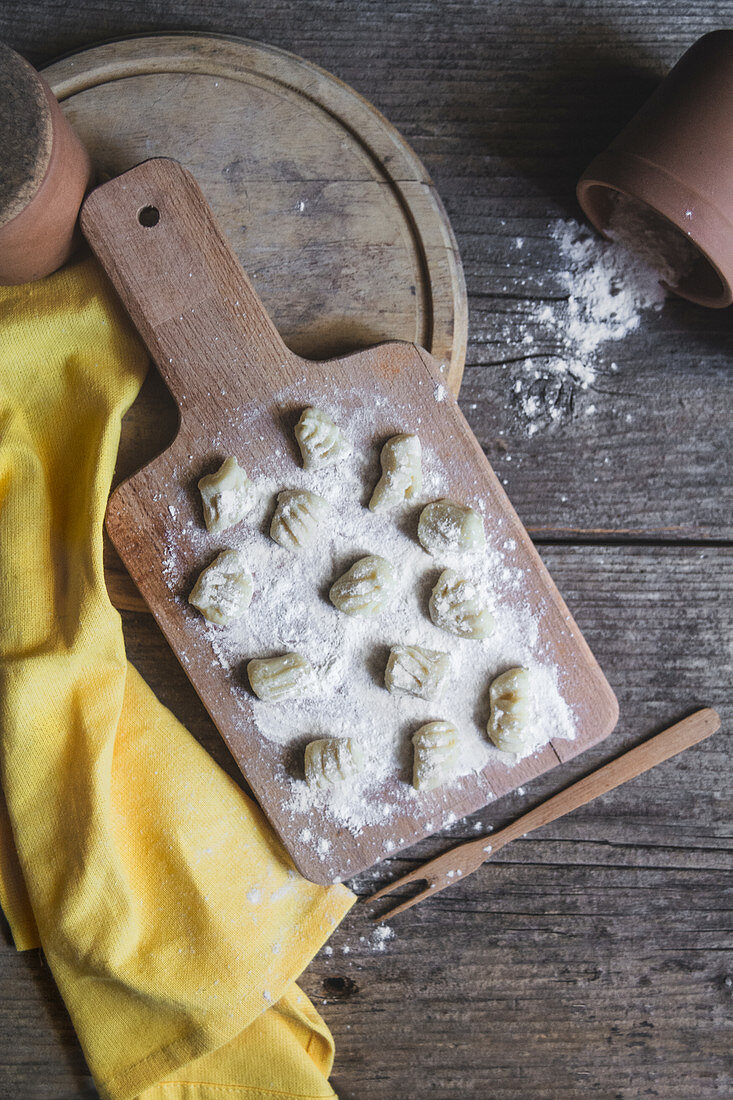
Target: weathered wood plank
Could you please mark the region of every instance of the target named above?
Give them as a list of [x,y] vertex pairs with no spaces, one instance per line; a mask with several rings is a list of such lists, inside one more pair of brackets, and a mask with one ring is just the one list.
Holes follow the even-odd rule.
[[[657,1096],[681,1098],[725,1095],[729,1037],[724,1023],[730,997],[723,960],[718,877],[632,871],[611,874],[592,869],[502,868],[490,872],[467,908],[465,894],[477,888],[467,881],[440,912],[417,909],[416,921],[398,925],[384,952],[342,956],[341,947],[352,940],[345,927],[335,934],[332,957],[320,957],[307,972],[306,989],[323,994],[324,1011],[334,1027],[340,1057],[334,1082],[344,1097],[417,1096],[416,1077],[432,1082],[432,1096],[518,1097]],[[359,911],[359,931],[369,937],[367,922]],[[378,1039],[377,1048],[362,1039],[366,1030]],[[359,1076],[356,1088],[349,1070],[352,1058]],[[435,942],[442,938],[446,949],[436,954]]]
[[[730,1036],[725,1025],[731,994],[725,951],[731,925],[729,729],[733,720],[729,639],[733,623],[733,556],[726,548],[546,546],[543,556],[620,697],[622,722],[609,740],[490,808],[360,878],[354,885],[365,894],[475,829],[500,824],[691,709],[706,702],[718,707],[724,728],[707,742],[498,854],[493,865],[393,922],[394,936],[379,950],[369,905],[358,905],[302,980],[336,1033],[338,1056],[335,1081],[344,1100],[418,1097],[421,1083],[431,1081],[431,1096],[519,1097],[660,1096],[674,1100],[725,1095]],[[74,1035],[36,954],[18,958],[6,942],[0,952],[6,1001],[0,1006],[0,1092],[35,1075],[38,1099],[90,1095]],[[236,779],[237,769],[149,615],[123,615],[130,657],[159,695]]]

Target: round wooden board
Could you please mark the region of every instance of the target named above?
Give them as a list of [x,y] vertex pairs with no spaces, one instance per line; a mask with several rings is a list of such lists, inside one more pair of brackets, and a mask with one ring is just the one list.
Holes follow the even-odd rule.
[[467,319],[465,284],[455,239],[442,204],[422,164],[397,131],[360,95],[323,70],[291,54],[252,41],[218,36],[165,34],[113,41],[67,57],[44,69],[45,76],[101,173],[117,175],[148,157],[172,156],[192,171],[287,344],[302,357],[321,359],[390,339],[413,341],[428,349],[444,367],[449,386],[458,393],[465,359]]

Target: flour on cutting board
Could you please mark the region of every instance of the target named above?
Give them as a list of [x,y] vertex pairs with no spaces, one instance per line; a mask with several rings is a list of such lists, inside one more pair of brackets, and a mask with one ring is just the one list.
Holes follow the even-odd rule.
[[[226,670],[233,692],[241,697],[243,725],[250,709],[261,736],[301,751],[314,738],[347,736],[357,740],[366,759],[363,773],[352,783],[314,791],[302,780],[302,770],[291,777],[289,807],[296,815],[316,808],[355,835],[371,825],[414,814],[423,797],[411,785],[412,733],[427,721],[445,719],[461,731],[463,751],[457,780],[446,785],[446,801],[462,775],[480,771],[491,758],[510,766],[517,758],[496,749],[486,737],[490,680],[513,665],[528,667],[533,683],[530,754],[554,738],[575,737],[573,715],[562,697],[558,671],[545,652],[536,615],[523,597],[525,577],[514,559],[516,544],[502,517],[493,531],[485,518],[487,549],[460,557],[446,553],[436,560],[425,552],[415,536],[420,508],[446,491],[448,475],[426,441],[423,451],[424,488],[422,500],[380,515],[364,507],[377,477],[379,442],[374,436],[374,413],[362,409],[350,414],[328,409],[355,445],[353,453],[337,466],[307,472],[286,457],[279,460],[283,473],[275,480],[251,471],[258,499],[248,519],[215,540],[192,521],[171,531],[164,571],[169,586],[183,604],[181,560],[204,565],[223,545],[241,550],[254,578],[254,596],[246,616],[224,628],[194,618],[192,628],[206,633],[214,659]],[[446,565],[462,571],[479,587],[498,625],[491,637],[479,642],[448,634],[433,625],[426,610],[431,589]],[[342,615],[328,600],[328,587],[354,560],[372,552],[389,559],[399,580],[393,604],[373,619]],[[443,698],[432,702],[387,692],[383,676],[391,645],[415,644],[450,654],[452,676]],[[310,660],[316,672],[314,694],[271,703],[253,699],[247,689],[243,669],[250,659],[276,655],[295,650]],[[330,505],[313,546],[298,553],[279,546],[267,534],[278,491],[303,487],[321,495]],[[306,828],[298,836],[327,864],[330,845]],[[420,426],[404,411],[404,430],[420,432]],[[460,502],[484,512],[484,501],[478,497]],[[392,778],[389,798],[374,796]],[[237,428],[247,438],[246,419]]]

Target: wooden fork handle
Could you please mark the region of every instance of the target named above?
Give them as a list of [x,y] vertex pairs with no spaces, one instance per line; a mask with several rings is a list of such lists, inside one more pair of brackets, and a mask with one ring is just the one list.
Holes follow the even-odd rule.
[[615,759],[544,802],[489,838],[483,837],[462,847],[486,850],[488,840],[492,847],[485,858],[509,842],[557,819],[651,769],[655,766],[708,737],[720,728],[720,719],[716,711],[710,708],[703,708]]

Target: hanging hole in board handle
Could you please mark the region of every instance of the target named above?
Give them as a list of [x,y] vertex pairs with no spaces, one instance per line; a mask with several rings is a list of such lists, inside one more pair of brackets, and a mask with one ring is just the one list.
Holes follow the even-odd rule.
[[151,228],[158,224],[160,217],[160,212],[156,206],[148,205],[141,208],[138,212],[137,218],[140,225],[146,228]]

